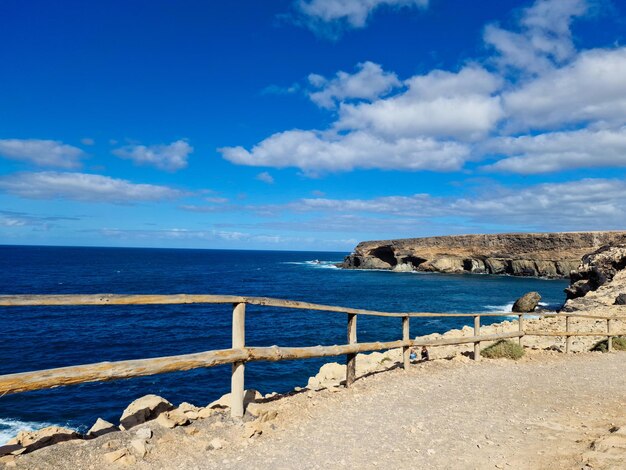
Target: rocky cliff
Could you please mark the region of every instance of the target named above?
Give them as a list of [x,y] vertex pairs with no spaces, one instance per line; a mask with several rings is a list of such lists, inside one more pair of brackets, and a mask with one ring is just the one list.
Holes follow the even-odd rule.
[[584,256],[580,265],[570,276],[571,282],[570,287],[565,289],[568,299],[563,308],[567,312],[582,312],[622,315],[626,313],[626,245],[603,246],[594,252]]
[[565,232],[563,233],[521,233],[449,236],[362,242],[358,244],[353,253],[346,257],[341,266],[348,269],[382,269],[398,271],[423,271],[427,272],[507,274],[521,276],[566,277],[577,268],[583,256],[605,245],[626,244],[626,232]]

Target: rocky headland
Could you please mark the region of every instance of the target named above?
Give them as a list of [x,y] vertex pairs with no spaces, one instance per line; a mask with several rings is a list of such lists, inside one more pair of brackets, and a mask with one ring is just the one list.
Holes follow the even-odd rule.
[[609,232],[518,233],[449,236],[361,242],[340,266],[347,269],[379,269],[403,272],[418,271],[429,272],[503,274],[518,276],[536,276],[552,278],[567,277],[578,268],[582,257],[606,245],[626,244],[626,232],[622,231]]

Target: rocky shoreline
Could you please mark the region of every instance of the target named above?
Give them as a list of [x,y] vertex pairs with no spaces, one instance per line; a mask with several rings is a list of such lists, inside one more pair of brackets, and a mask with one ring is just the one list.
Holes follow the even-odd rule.
[[499,274],[553,278],[568,277],[572,271],[576,270],[583,256],[605,245],[614,245],[626,243],[626,231],[610,232],[521,233],[449,236],[360,242],[339,266],[346,269],[379,269],[400,272],[420,271],[425,272]]

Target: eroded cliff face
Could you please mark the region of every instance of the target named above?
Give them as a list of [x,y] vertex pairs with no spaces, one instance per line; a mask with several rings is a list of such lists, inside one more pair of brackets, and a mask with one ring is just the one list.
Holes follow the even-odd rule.
[[626,307],[624,303],[626,295],[626,245],[614,245],[612,246],[605,246],[583,257],[579,267],[570,275],[571,285],[565,290],[568,299],[563,308],[567,312],[611,314],[622,315],[626,314]]
[[427,272],[509,274],[517,276],[568,277],[571,271],[576,270],[583,256],[605,245],[626,244],[626,231],[624,232],[575,232],[553,233],[523,233],[447,236],[379,241],[359,242],[353,253],[345,258],[342,267],[349,269],[382,269],[398,271],[423,271]]

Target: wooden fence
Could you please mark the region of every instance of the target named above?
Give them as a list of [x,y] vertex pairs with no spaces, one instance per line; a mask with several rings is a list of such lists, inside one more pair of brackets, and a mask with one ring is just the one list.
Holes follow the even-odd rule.
[[[0,307],[33,306],[155,305],[176,304],[232,304],[232,348],[183,355],[111,362],[106,362],[4,375],[0,376],[0,396],[11,394],[90,382],[106,381],[211,367],[223,364],[232,364],[231,381],[231,413],[233,417],[242,417],[244,413],[244,379],[245,363],[253,361],[275,361],[345,355],[347,359],[346,387],[354,382],[356,374],[356,354],[364,352],[402,348],[402,365],[406,370],[410,364],[410,348],[425,346],[433,347],[449,345],[474,344],[474,360],[480,360],[481,343],[514,338],[518,338],[521,345],[523,336],[560,336],[566,338],[566,352],[571,352],[571,339],[576,336],[590,336],[607,337],[610,352],[613,338],[619,334],[611,330],[614,317],[591,316],[576,314],[560,314],[552,315],[566,320],[566,332],[524,331],[524,314],[519,314],[519,331],[481,336],[480,317],[503,317],[504,313],[427,313],[419,312],[393,313],[324,305],[296,301],[254,297],[207,295],[126,295],[98,294],[93,295],[0,295]],[[252,347],[246,345],[245,336],[246,305],[251,305],[314,311],[341,313],[347,315],[347,343],[342,345],[302,347]],[[474,317],[474,336],[423,341],[411,340],[409,332],[410,318]],[[357,319],[359,315],[402,318],[402,338],[394,341],[361,343],[357,342]],[[570,319],[576,317],[606,320],[606,333],[572,332]]]

